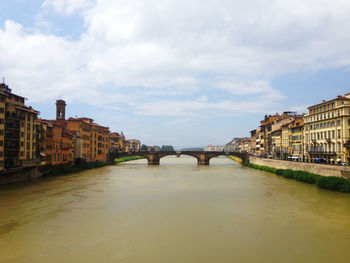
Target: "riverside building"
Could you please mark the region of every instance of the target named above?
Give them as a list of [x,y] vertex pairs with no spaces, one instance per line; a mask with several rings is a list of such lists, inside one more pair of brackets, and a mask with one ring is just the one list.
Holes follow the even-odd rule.
[[21,96],[14,94],[9,87],[5,83],[1,83],[0,86],[0,171],[20,170],[21,169],[34,167],[38,165],[39,161],[37,158],[36,144],[36,126],[38,111],[36,111],[32,108],[25,105],[25,98]]
[[349,162],[349,152],[350,144],[349,140],[350,124],[350,93],[348,93],[343,96],[339,96],[334,99],[327,101],[324,100],[319,104],[314,105],[308,108],[308,112],[304,117],[304,148],[306,160],[311,162],[316,158],[323,158],[328,163]]

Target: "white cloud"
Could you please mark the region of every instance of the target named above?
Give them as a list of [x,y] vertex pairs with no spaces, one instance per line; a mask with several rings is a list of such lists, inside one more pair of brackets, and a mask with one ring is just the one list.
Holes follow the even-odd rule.
[[[269,80],[273,76],[300,71],[311,71],[333,67],[350,67],[350,32],[350,2],[343,0],[294,0],[252,0],[248,1],[230,0],[215,1],[153,0],[142,1],[102,0],[91,1],[75,0],[44,0],[43,8],[52,7],[58,14],[82,16],[87,30],[77,40],[73,41],[52,34],[29,31],[21,25],[12,21],[6,21],[4,29],[0,29],[0,49],[7,52],[0,52],[0,69],[16,91],[35,101],[54,99],[61,96],[83,100],[96,105],[119,109],[118,103],[125,102],[137,112],[150,115],[168,114],[172,116],[190,114],[210,108],[218,112],[245,112],[267,110],[281,103],[286,97],[270,85]],[[217,90],[225,91],[233,95],[250,97],[252,101],[232,101],[225,97],[214,102],[211,94]],[[182,102],[169,98],[160,101],[157,95],[168,96],[182,96],[186,98]],[[101,90],[106,85],[113,86],[106,99]],[[205,96],[206,100],[189,97],[198,92],[198,97]],[[270,101],[268,104],[256,105],[256,101]],[[145,97],[149,99],[142,105],[138,105]]]

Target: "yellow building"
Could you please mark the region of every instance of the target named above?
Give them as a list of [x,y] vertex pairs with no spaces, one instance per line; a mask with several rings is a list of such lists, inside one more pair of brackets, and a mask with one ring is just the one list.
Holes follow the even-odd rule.
[[290,155],[291,150],[291,146],[289,141],[290,135],[289,123],[287,123],[283,125],[281,129],[281,143],[282,159],[287,160]]
[[112,132],[111,134],[110,132],[110,151],[113,152],[124,152],[125,150],[125,137],[123,134],[123,132],[120,134],[116,132]]
[[303,161],[305,157],[304,157],[303,136],[303,129],[304,125],[303,120],[302,118],[298,118],[294,120],[289,124],[290,152],[290,154],[292,159],[298,161]]
[[315,160],[315,158],[322,158],[328,163],[349,162],[349,147],[350,145],[349,140],[350,118],[350,93],[340,96],[328,101],[323,100],[320,104],[314,105],[308,108],[308,113],[304,117],[304,147],[306,159],[311,162]]
[[38,112],[30,107],[25,106],[25,98],[12,93],[7,84],[1,83],[0,86],[0,170],[5,170],[32,167],[38,165],[39,161],[37,154],[37,144],[36,140],[37,134],[36,128]]

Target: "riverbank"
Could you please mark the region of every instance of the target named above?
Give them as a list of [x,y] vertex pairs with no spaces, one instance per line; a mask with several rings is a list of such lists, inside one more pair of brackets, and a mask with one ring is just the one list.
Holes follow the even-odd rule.
[[43,173],[43,176],[58,176],[70,174],[80,172],[91,169],[98,168],[108,165],[107,163],[98,161],[90,162],[86,162],[86,161],[82,159],[77,159],[73,165],[61,165],[50,167],[49,166],[48,171]]
[[288,179],[293,179],[302,182],[310,184],[314,184],[319,188],[328,190],[341,192],[346,193],[350,193],[350,179],[345,178],[341,177],[331,176],[324,176],[304,171],[295,170],[287,169],[279,169],[267,166],[265,166],[249,163],[243,163],[243,165],[252,168],[264,171],[270,172]]
[[226,157],[228,157],[228,158],[238,163],[242,163],[242,159],[238,157],[230,155]]
[[278,169],[286,169],[303,171],[324,176],[331,176],[342,177],[350,179],[350,167],[348,166],[330,165],[326,164],[322,164],[302,162],[289,161],[264,158],[260,158],[255,156],[249,156],[249,163],[265,166],[272,167]]
[[117,164],[120,163],[134,160],[145,159],[145,157],[139,156],[125,156],[127,157],[122,157],[115,159],[114,158],[114,162]]

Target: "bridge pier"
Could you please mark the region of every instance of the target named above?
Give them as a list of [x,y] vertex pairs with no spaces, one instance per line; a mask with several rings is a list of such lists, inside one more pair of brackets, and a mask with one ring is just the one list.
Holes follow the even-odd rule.
[[202,160],[198,159],[198,165],[209,165],[209,160]]
[[147,161],[148,159],[148,165],[159,165],[160,163],[160,158],[157,153],[152,153],[148,156]]
[[160,163],[160,159],[148,159],[148,165],[159,165]]
[[207,153],[203,152],[202,154],[201,152],[197,158],[198,162],[198,165],[209,165],[209,157]]

